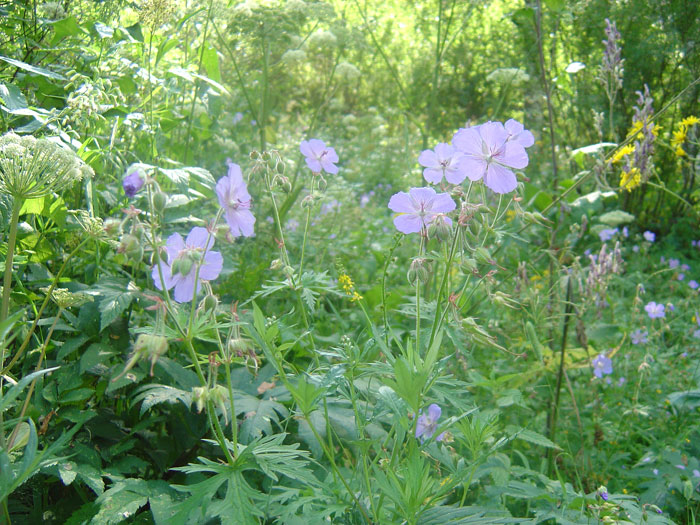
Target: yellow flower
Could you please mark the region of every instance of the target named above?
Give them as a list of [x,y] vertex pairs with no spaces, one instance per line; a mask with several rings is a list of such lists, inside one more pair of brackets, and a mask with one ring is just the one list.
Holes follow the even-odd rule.
[[[643,136],[642,129],[645,125],[640,121],[634,121],[628,133],[628,137],[633,136],[638,140],[642,140]],[[653,123],[647,123],[647,126],[655,137],[658,136],[659,131],[663,128]]]
[[346,274],[341,274],[338,278],[338,282],[341,287],[345,293],[350,299],[351,302],[355,302],[360,300],[363,298],[354,288],[354,284],[351,278]]
[[635,146],[632,144],[628,144],[617,151],[612,158],[612,163],[617,163],[621,161],[625,156],[630,155],[635,152]]
[[696,124],[700,123],[700,119],[696,117],[691,115],[682,120],[680,124],[682,126],[689,127]]
[[637,187],[640,186],[642,181],[640,172],[638,168],[634,167],[627,171],[623,171],[621,174],[619,186],[624,189],[630,192]]

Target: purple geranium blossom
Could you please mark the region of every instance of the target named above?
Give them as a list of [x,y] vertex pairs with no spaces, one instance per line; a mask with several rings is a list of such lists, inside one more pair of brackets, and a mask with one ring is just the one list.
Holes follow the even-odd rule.
[[684,280],[685,276],[685,274],[683,273],[679,273],[677,276],[677,280],[681,281]]
[[674,269],[680,266],[680,262],[679,259],[671,258],[668,262],[670,268],[673,269]]
[[134,170],[124,178],[122,184],[125,194],[130,198],[134,197],[141,189],[144,185],[145,181],[141,176],[138,170]]
[[510,135],[502,123],[489,121],[477,127],[459,129],[453,138],[454,147],[466,156],[462,162],[471,181],[477,181],[483,178],[485,185],[496,193],[503,194],[515,190],[517,183],[517,179],[511,168],[522,169],[528,165],[529,159],[524,147],[517,139],[509,140]]
[[243,236],[247,237],[254,236],[254,225],[256,220],[250,210],[251,202],[251,197],[247,190],[246,184],[243,178],[240,167],[234,163],[228,160],[228,174],[217,181],[216,190],[219,202],[225,213],[225,219],[229,227],[231,235],[234,237]]
[[637,329],[630,334],[631,340],[634,345],[636,345],[648,342],[648,330],[643,330]]
[[597,357],[593,359],[592,363],[594,375],[599,378],[602,378],[604,374],[608,375],[613,373],[612,360],[604,354],[600,353]]
[[[404,234],[417,233],[426,228],[437,215],[453,211],[457,206],[448,193],[437,194],[434,189],[427,187],[423,188],[411,188],[408,193],[404,192],[398,192],[391,197],[388,206],[392,211],[399,213],[394,219],[394,223],[397,229]],[[451,219],[445,217],[445,222],[451,225]]]
[[658,318],[665,318],[665,306],[662,304],[658,304],[651,300],[645,307],[645,309],[651,319]]
[[644,239],[648,241],[653,243],[655,240],[655,233],[650,231],[645,231],[643,234]]
[[308,141],[301,141],[300,148],[301,153],[305,155],[307,166],[315,173],[319,173],[323,170],[330,174],[338,174],[338,167],[334,165],[340,160],[333,147],[327,147],[324,142],[318,139],[312,139]]
[[451,184],[459,184],[465,180],[467,176],[467,172],[465,168],[464,155],[456,150],[453,146],[445,143],[439,143],[434,150],[424,150],[419,156],[418,161],[420,165],[424,167],[423,174],[424,178],[429,182],[436,184],[440,183],[443,177]]
[[508,141],[513,141],[518,143],[525,148],[531,147],[535,142],[533,134],[529,130],[525,130],[523,124],[513,119],[509,119],[504,126],[508,134]]
[[[162,275],[166,290],[175,287],[174,296],[175,300],[180,303],[192,301],[201,288],[201,280],[211,281],[217,278],[222,270],[223,262],[222,254],[212,250],[214,239],[207,229],[202,227],[193,227],[185,241],[179,233],[172,234],[168,239],[165,247],[167,252],[167,262],[161,261]],[[156,288],[163,290],[158,265],[154,265],[152,275]]]
[[[437,429],[437,421],[441,415],[441,407],[436,404],[431,404],[428,408],[428,413],[419,415],[416,426],[415,436],[423,441],[432,437]],[[436,437],[436,441],[442,441],[445,433],[442,433]]]
[[618,228],[615,228],[611,229],[604,229],[599,232],[599,237],[602,242],[605,242],[613,238],[614,235],[618,233]]
[[695,280],[690,280],[688,283],[689,287],[694,290],[698,288],[698,282]]
[[623,226],[622,233],[623,235],[626,239],[629,235],[629,231],[627,226],[625,226],[624,228]]

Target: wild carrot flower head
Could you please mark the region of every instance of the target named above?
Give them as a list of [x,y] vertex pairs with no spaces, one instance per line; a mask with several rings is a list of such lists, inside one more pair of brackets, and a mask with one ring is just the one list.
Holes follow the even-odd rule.
[[[394,220],[394,224],[399,231],[405,234],[416,233],[426,230],[429,224],[440,214],[451,212],[456,208],[456,204],[447,193],[437,194],[434,189],[426,187],[424,188],[411,188],[408,193],[404,192],[398,192],[391,197],[388,206],[391,210],[399,214]],[[451,219],[444,217],[445,222],[451,225]]]
[[[153,266],[152,275],[156,288],[162,290],[162,284],[169,290],[174,287],[174,299],[180,303],[192,301],[201,288],[201,280],[211,281],[218,277],[223,267],[223,259],[220,252],[210,251],[214,243],[213,235],[210,235],[206,228],[194,226],[184,241],[179,233],[172,234],[168,239],[166,245],[167,261],[161,261],[160,272],[158,265]],[[163,279],[161,283],[161,270]]]
[[219,203],[224,210],[224,217],[230,229],[230,233],[234,237],[242,236],[249,237],[254,235],[254,230],[255,218],[250,210],[251,202],[251,197],[248,191],[239,166],[229,160],[228,165],[229,167],[227,175],[218,180],[216,187],[216,191]]
[[425,168],[423,171],[424,178],[429,182],[436,184],[441,183],[443,176],[450,184],[459,184],[465,180],[467,176],[467,172],[463,163],[464,155],[456,150],[453,146],[445,143],[439,143],[434,150],[424,150],[419,156],[418,160],[419,164]]
[[[419,415],[416,426],[415,436],[423,441],[432,437],[437,429],[437,421],[441,415],[441,409],[439,405],[435,404],[431,404],[428,408],[428,413]],[[444,433],[436,436],[436,441],[440,441],[444,438]]]
[[501,122],[490,122],[471,128],[464,128],[457,131],[453,138],[454,147],[465,156],[463,164],[471,181],[477,181],[483,179],[486,186],[496,193],[503,194],[515,190],[517,183],[516,175],[511,170],[525,168],[530,160],[521,141],[529,142],[529,137],[525,136],[523,131],[518,132],[512,124],[511,129],[516,131],[516,135],[511,135]]
[[330,174],[334,174],[338,173],[338,168],[335,164],[339,159],[333,147],[327,147],[323,141],[316,139],[312,139],[308,141],[301,141],[300,148],[301,153],[305,155],[307,166],[315,173],[321,173],[322,170]]
[[596,377],[601,378],[605,375],[613,374],[612,360],[604,354],[602,353],[592,360],[592,364],[593,368],[593,372]]

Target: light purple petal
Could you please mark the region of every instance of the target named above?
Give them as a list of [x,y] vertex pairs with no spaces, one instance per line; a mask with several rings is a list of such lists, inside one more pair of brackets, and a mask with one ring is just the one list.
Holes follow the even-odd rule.
[[[175,284],[174,297],[175,301],[180,303],[189,302],[193,300],[195,280],[195,273],[193,268],[189,275],[181,279]],[[198,286],[198,292],[199,290],[200,286]]]
[[243,178],[241,170],[239,165],[228,160],[228,171],[227,176],[229,177],[231,186],[237,185],[238,183],[243,182]]
[[317,139],[310,139],[308,142],[310,148],[312,152],[314,157],[320,157],[326,147],[325,142],[321,140]]
[[421,218],[416,215],[404,214],[406,215],[400,215],[394,218],[394,223],[396,227],[400,232],[405,234],[416,233],[420,232],[423,224]]
[[445,193],[437,194],[433,199],[433,205],[431,211],[439,213],[447,213],[454,210],[456,208],[456,204],[449,194]]
[[492,162],[488,167],[484,182],[493,192],[500,194],[504,194],[513,191],[517,186],[517,180],[513,172],[506,168]]
[[423,170],[423,175],[427,182],[436,184],[440,183],[443,177],[443,170],[440,168],[427,168]]
[[246,209],[240,209],[236,210],[227,210],[225,217],[227,223],[230,229],[230,232],[233,237],[243,236],[248,237],[254,236],[254,226],[256,219],[250,210]]
[[475,182],[483,178],[486,173],[487,164],[483,158],[480,158],[465,156],[461,162],[462,168],[466,173],[470,180]]
[[416,432],[415,434],[416,438],[419,438],[423,436],[423,435],[426,431],[427,423],[427,419],[425,415],[420,415],[417,420],[416,425]]
[[[174,282],[170,265],[161,262],[161,266],[163,277],[163,279],[166,289],[170,289],[174,286]],[[152,278],[153,278],[155,287],[159,290],[162,290],[160,275],[160,273],[158,269],[158,265],[154,265],[152,269]]]
[[410,188],[409,193],[410,197],[417,203],[430,203],[436,195],[435,189],[428,187],[421,187],[419,188]]
[[[208,250],[212,248],[214,244],[214,236],[210,234],[206,228],[200,227],[193,227],[187,237],[185,243],[188,248],[199,248]],[[206,245],[208,240],[208,246]]]
[[179,233],[172,233],[168,238],[166,242],[166,249],[168,256],[168,262],[171,263],[176,259],[179,254],[185,247],[185,243],[182,237]]
[[204,260],[199,270],[199,277],[203,280],[211,281],[216,279],[219,275],[223,267],[223,258],[220,252],[210,251],[204,255]]
[[336,152],[333,147],[327,147],[326,149],[325,147],[326,153],[325,157],[324,158],[333,163],[337,163],[339,159],[339,158]]
[[315,173],[320,173],[323,169],[321,164],[317,159],[309,157],[306,157],[306,163],[309,168]]
[[314,154],[312,150],[308,141],[302,141],[300,144],[300,150],[303,155],[307,157],[312,157]]
[[[333,164],[334,161],[330,160],[327,155],[321,158],[321,165],[324,170],[325,171],[330,174],[338,174],[338,167]],[[337,155],[336,157],[336,163],[337,161]]]
[[457,131],[453,137],[452,143],[457,150],[471,156],[480,158],[483,157],[482,140],[478,130],[479,129],[471,128],[463,128]]
[[433,423],[437,421],[440,418],[441,414],[441,408],[439,405],[435,404],[431,404],[428,409],[428,415],[430,419]]
[[418,159],[418,163],[422,166],[428,168],[437,168],[440,166],[438,157],[433,150],[425,150],[420,153]]
[[482,125],[479,130],[479,134],[488,147],[491,152],[495,152],[500,150],[506,142],[508,138],[508,134],[502,123],[489,121]]
[[387,207],[393,211],[399,213],[413,213],[416,211],[411,200],[408,193],[404,192],[398,192],[391,197]]
[[529,161],[525,148],[519,143],[510,141],[505,145],[505,149],[502,156],[499,156],[498,161],[507,166],[518,169],[523,169],[528,165]]
[[435,148],[435,152],[437,156],[440,160],[446,160],[452,157],[455,151],[453,146],[446,143],[438,143]]

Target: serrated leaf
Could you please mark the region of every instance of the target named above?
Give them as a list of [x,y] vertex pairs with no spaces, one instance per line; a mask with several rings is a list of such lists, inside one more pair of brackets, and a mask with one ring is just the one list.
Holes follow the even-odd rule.
[[91,291],[101,297],[99,304],[100,318],[100,332],[108,326],[120,316],[129,306],[134,297],[134,292],[128,290],[128,281],[122,279],[112,278],[105,278],[91,290]]
[[77,336],[70,339],[63,344],[57,354],[57,360],[61,360],[72,353],[78,349],[86,342],[91,338],[84,334],[82,334]]
[[101,364],[106,366],[110,359],[115,353],[110,347],[102,343],[93,343],[86,350],[81,357],[80,362],[80,373],[81,375],[86,371],[91,369],[97,365]]
[[279,415],[286,417],[288,412],[284,405],[272,400],[266,399],[260,399],[252,398],[257,400],[258,402],[254,409],[249,411],[241,425],[240,436],[241,441],[245,443],[260,437],[264,434],[268,435],[272,434],[272,422],[279,423]]
[[134,403],[142,402],[140,414],[142,415],[153,406],[163,403],[175,404],[181,402],[187,407],[191,406],[192,402],[192,396],[191,392],[186,391],[165,385],[154,384],[142,386],[134,397]]
[[97,498],[96,503],[100,505],[100,510],[94,517],[91,522],[96,525],[106,525],[117,524],[127,519],[132,516],[142,507],[147,503],[148,499],[147,493],[148,489],[146,481],[138,479],[127,479],[117,483]]
[[64,485],[70,485],[74,481],[77,476],[77,464],[72,461],[67,461],[59,464],[58,470],[59,472],[59,476]]

